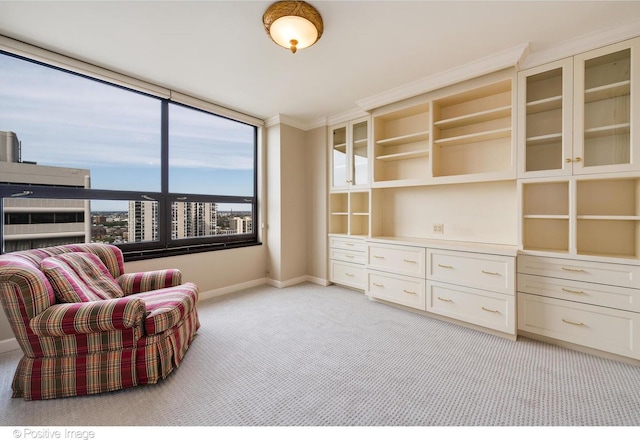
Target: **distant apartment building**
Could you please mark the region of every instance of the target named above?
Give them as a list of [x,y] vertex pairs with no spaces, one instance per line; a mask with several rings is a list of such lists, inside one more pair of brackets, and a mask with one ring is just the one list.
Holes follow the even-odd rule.
[[[217,204],[206,202],[175,202],[172,207],[171,238],[176,239],[217,235]],[[130,201],[129,206],[129,229],[128,234],[130,241],[153,241],[158,239],[158,203],[153,201]]]
[[[13,197],[4,198],[4,227],[3,231],[5,252],[71,243],[82,243],[91,241],[91,225],[90,202],[81,200],[66,200],[37,198],[37,194],[32,197],[25,197],[18,193]],[[73,168],[44,166],[31,162],[23,162],[21,158],[21,144],[15,132],[8,131],[0,131],[0,181],[6,183],[48,185],[75,187],[90,187],[90,170]]]
[[235,227],[235,233],[239,234],[252,233],[252,225],[253,219],[249,215],[244,217],[234,217]]

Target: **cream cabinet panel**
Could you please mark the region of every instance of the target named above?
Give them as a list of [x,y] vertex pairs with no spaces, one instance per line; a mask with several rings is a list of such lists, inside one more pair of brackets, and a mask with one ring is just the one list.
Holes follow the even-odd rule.
[[359,240],[355,239],[336,236],[329,236],[329,248],[341,249],[351,251],[360,252],[364,253],[366,250],[366,242],[363,240]]
[[515,334],[515,296],[499,294],[483,290],[433,281],[427,281],[427,300],[426,311],[467,322],[510,334]]
[[515,267],[514,258],[496,255],[429,249],[427,253],[428,268],[427,279],[434,280],[455,284],[462,284],[505,294],[513,295],[515,286]]
[[373,243],[369,243],[367,254],[367,266],[371,269],[411,276],[425,278],[425,261],[426,253],[424,248],[419,247],[392,245]]
[[425,281],[422,279],[394,274],[368,270],[367,275],[368,279],[367,286],[367,295],[373,298],[384,300],[425,311]]
[[529,275],[521,273],[517,277],[518,292],[540,295],[558,299],[578,302],[636,312],[640,312],[640,290],[593,283],[589,283],[543,276]]
[[364,252],[355,252],[347,250],[331,248],[330,251],[330,260],[338,260],[346,262],[350,262],[358,264],[364,265],[366,261],[365,254]]
[[364,290],[366,286],[366,272],[364,266],[336,260],[330,260],[330,280],[334,283],[358,289]]
[[636,359],[640,359],[640,315],[636,313],[551,298],[523,293],[518,293],[518,329],[525,331]]
[[640,266],[592,261],[553,258],[530,255],[519,255],[518,260],[518,273],[573,280],[577,281],[610,285],[633,288],[640,287]]

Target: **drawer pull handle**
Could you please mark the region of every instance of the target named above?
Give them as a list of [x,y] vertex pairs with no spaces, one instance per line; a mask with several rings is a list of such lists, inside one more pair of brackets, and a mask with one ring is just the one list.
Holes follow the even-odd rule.
[[576,269],[572,268],[562,267],[563,270],[571,272],[585,272],[584,269]]
[[384,256],[374,255],[373,256],[374,258],[379,259],[384,259]]
[[574,290],[566,288],[562,288],[561,290],[565,292],[576,294],[585,294],[585,292],[577,290]]
[[353,258],[352,259],[356,257],[352,255],[347,255],[349,254],[345,255],[345,257],[349,258]]
[[453,303],[453,300],[445,298],[439,297],[438,295],[438,300],[445,302],[449,302]]
[[348,246],[355,246],[355,244],[353,243],[344,243]]
[[409,263],[417,264],[416,263],[418,262],[414,260],[404,259],[404,262]]
[[567,320],[563,318],[562,321],[568,324],[576,326],[585,326],[585,324],[581,322],[578,322]]
[[377,287],[384,287],[384,286],[383,284],[375,283],[374,281],[373,285]]
[[438,264],[438,268],[439,267],[447,269],[453,269],[453,266],[449,265]]
[[484,308],[486,307],[482,306],[482,310],[493,313],[499,313],[499,310]]
[[411,291],[404,289],[403,290],[405,293],[415,295],[416,293],[415,291]]
[[350,277],[354,277],[355,275],[352,273],[345,273],[346,276]]
[[482,270],[481,272],[488,275],[493,275],[498,276],[501,274],[497,272],[493,272]]

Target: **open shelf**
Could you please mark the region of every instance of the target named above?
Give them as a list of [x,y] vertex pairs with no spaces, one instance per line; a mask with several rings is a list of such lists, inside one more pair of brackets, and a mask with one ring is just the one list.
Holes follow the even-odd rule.
[[447,119],[444,119],[434,122],[434,126],[444,129],[460,127],[467,125],[490,121],[507,117],[510,117],[512,108],[510,104],[505,106],[503,106],[482,111],[459,116]]
[[383,146],[395,146],[410,143],[421,141],[425,141],[429,139],[429,131],[420,131],[422,132],[411,133],[390,138],[377,140],[376,144]]
[[434,144],[444,147],[449,146],[463,145],[497,139],[510,137],[511,133],[511,128],[505,128],[474,133],[446,138],[441,138],[437,140],[434,140]]
[[423,157],[429,157],[429,150],[417,150],[415,151],[410,151],[398,153],[382,155],[376,157],[376,160],[384,161],[388,161],[405,160]]

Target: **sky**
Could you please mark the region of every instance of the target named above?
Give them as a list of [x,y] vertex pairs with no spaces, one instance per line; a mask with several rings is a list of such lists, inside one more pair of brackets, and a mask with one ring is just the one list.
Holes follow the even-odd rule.
[[[0,54],[0,131],[13,131],[22,144],[22,161],[34,161],[42,165],[90,169],[92,188],[160,192],[160,152],[161,104],[159,99],[46,67],[8,55]],[[253,127],[175,104],[170,104],[169,110],[170,192],[186,193],[253,196],[254,139]]]

